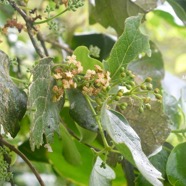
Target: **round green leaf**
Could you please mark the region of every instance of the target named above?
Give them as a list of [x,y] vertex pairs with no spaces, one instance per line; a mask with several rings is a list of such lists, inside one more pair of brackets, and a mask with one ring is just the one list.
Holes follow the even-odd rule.
[[87,47],[88,49],[92,44],[92,46],[96,46],[99,47],[100,51],[100,57],[97,59],[101,60],[106,59],[110,53],[111,50],[115,42],[115,40],[111,37],[108,35],[100,33],[91,33],[89,34],[85,33],[87,34],[82,34],[74,35],[72,39],[71,47],[72,49],[76,49],[77,47],[82,45]]
[[186,166],[185,162],[186,152],[186,142],[183,143],[178,145],[172,150],[172,151],[168,159],[166,169],[167,175],[169,180],[172,185],[177,186],[185,186],[186,184]]
[[99,65],[99,66],[103,67],[102,63],[98,60],[90,57],[88,48],[84,46],[80,46],[74,51],[74,55],[76,55],[78,61],[80,61],[83,67],[83,73],[87,73],[86,72],[88,69],[93,70],[95,69],[95,65]]

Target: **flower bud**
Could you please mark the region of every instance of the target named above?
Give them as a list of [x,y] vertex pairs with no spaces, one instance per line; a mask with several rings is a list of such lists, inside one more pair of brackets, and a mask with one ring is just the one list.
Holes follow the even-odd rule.
[[145,82],[151,83],[152,82],[152,78],[151,77],[147,77],[145,80]]
[[156,99],[161,100],[162,98],[163,97],[159,94],[155,94]]
[[146,90],[147,88],[145,84],[142,84],[140,87],[141,90]]
[[149,83],[147,86],[147,90],[152,90],[153,89],[153,85]]

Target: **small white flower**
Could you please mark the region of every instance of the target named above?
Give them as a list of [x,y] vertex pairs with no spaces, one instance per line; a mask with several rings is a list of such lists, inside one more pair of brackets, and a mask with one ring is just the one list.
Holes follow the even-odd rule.
[[63,76],[59,73],[53,75],[55,79],[61,79],[62,77]]

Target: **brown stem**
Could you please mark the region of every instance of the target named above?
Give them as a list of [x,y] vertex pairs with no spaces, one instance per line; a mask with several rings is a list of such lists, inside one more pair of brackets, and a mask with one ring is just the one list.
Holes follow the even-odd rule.
[[46,47],[45,42],[41,33],[39,31],[37,34],[37,39],[40,41],[41,45],[42,46],[46,56],[49,56],[48,51]]
[[35,169],[31,163],[24,154],[12,145],[3,139],[3,138],[0,134],[0,140],[1,144],[5,145],[7,147],[12,151],[14,152],[21,157],[30,168],[36,177],[41,186],[45,186],[45,185],[39,174],[36,169]]
[[45,56],[38,45],[38,44],[35,39],[32,30],[33,29],[37,31],[37,29],[33,26],[33,22],[32,18],[27,15],[15,2],[16,1],[9,0],[8,1],[13,8],[20,14],[25,21],[27,29],[28,34],[35,49],[37,53],[41,58],[45,57]]
[[46,38],[45,40],[44,38],[45,41],[53,45],[54,46],[58,47],[66,51],[67,53],[72,54],[73,52],[73,50],[55,41],[51,41],[51,40]]

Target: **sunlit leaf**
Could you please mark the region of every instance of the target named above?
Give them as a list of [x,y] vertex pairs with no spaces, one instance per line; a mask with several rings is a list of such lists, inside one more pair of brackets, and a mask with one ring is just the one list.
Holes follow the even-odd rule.
[[95,69],[95,65],[98,65],[102,67],[103,66],[101,62],[98,60],[91,57],[90,57],[88,48],[84,46],[79,46],[81,47],[76,48],[74,52],[74,53],[76,56],[78,61],[80,61],[83,67],[83,73],[87,73],[86,72],[88,69],[93,70]]
[[43,58],[39,63],[34,69],[33,72],[33,81],[29,88],[29,93],[28,104],[30,116],[31,123],[30,140],[31,149],[34,150],[36,146],[38,149],[43,143],[43,135],[45,135],[47,144],[51,142],[53,138],[54,131],[58,131],[59,127],[60,118],[59,113],[63,105],[64,101],[64,99],[60,99],[62,100],[58,102],[53,102],[52,99],[53,94],[52,93],[52,88],[54,84],[54,81],[51,75],[52,59],[50,58]]
[[80,152],[82,159],[82,164],[78,165],[80,166],[75,166],[71,164],[67,161],[66,160],[62,154],[63,144],[62,146],[63,141],[56,135],[55,134],[54,141],[51,145],[53,151],[52,153],[48,153],[48,157],[54,169],[58,174],[59,175],[66,178],[67,179],[71,180],[71,182],[75,183],[78,185],[83,186],[87,186],[89,181],[89,179],[91,172],[93,164],[94,156],[92,150],[88,147],[81,143],[76,140],[74,140],[75,144],[77,147],[79,152]]
[[88,130],[84,128],[77,124],[78,125],[76,125],[78,130],[80,134],[80,142],[87,144],[89,144],[93,142],[97,136],[97,133],[90,130]]
[[68,96],[70,103],[70,112],[69,110],[70,115],[77,123],[78,124],[82,127],[89,130],[93,131],[97,131],[98,129],[97,123],[95,119],[95,117],[92,111],[91,110],[89,105],[84,96],[81,92],[80,90],[76,89],[71,89],[67,91]]
[[184,141],[184,143],[177,145],[172,151],[168,159],[167,165],[166,167],[166,171],[168,178],[168,179],[172,185],[181,186],[185,186],[186,184],[186,175],[185,177],[186,170],[186,166],[184,162],[185,162],[186,152],[186,144]]
[[185,26],[186,22],[186,10],[185,12],[186,7],[183,7],[183,3],[185,6],[186,1],[185,0],[179,1],[181,0],[167,0],[168,2],[172,7],[177,15],[182,21],[184,24]]
[[61,138],[62,136],[63,151],[62,153],[66,160],[67,161],[71,164],[77,166],[81,164],[82,163],[81,156],[71,136],[68,132],[66,128],[62,125],[61,124],[60,130]]
[[184,27],[182,26],[175,21],[174,16],[169,13],[162,10],[154,10],[153,13],[154,14],[159,17],[163,19],[171,25],[178,28]]
[[116,81],[116,79],[120,77],[121,71],[120,72],[121,67],[126,66],[130,62],[136,58],[140,53],[144,52],[150,55],[150,47],[147,36],[143,35],[140,30],[141,19],[144,16],[140,15],[139,16],[133,17],[128,18],[125,23],[125,28],[124,33],[123,33],[115,44],[111,52],[109,59],[105,63],[105,68],[110,71],[111,75],[112,81]]
[[15,85],[11,79],[9,75],[9,65],[10,65],[8,57],[3,51],[0,51],[0,123],[3,127],[5,132],[9,132],[12,137],[15,137],[20,129],[19,122],[22,118],[24,115],[26,111],[27,102],[27,98],[26,94]]
[[[166,166],[168,158],[172,149],[171,145],[169,144],[164,146],[163,146],[162,150],[155,155],[150,157],[149,159],[152,164],[162,173],[162,177],[165,179],[163,181],[164,185],[167,185],[168,179],[167,181],[166,174]],[[135,181],[135,186],[151,186],[151,185],[140,173],[139,175]]]
[[106,164],[104,168],[102,167],[101,166],[103,162],[100,157],[97,157],[97,159],[93,168],[90,179],[89,186],[111,186],[111,182],[114,178],[115,180],[115,174],[113,170],[107,165]]
[[140,142],[140,139],[134,130],[130,126],[127,121],[121,114],[114,111],[112,111],[108,110],[103,107],[102,111],[101,116],[102,123],[105,129],[108,133],[114,142],[117,148],[127,160],[137,167],[141,174],[152,184],[156,186],[162,186],[162,184],[160,180],[158,180],[162,178],[161,173],[155,168],[153,166],[149,161],[145,154],[143,153]]
[[140,137],[143,151],[148,155],[152,153],[162,145],[165,141],[170,133],[170,125],[169,127],[170,122],[167,117],[163,111],[163,107],[162,104],[156,101],[150,101],[151,107],[151,109],[146,108],[143,113],[140,113],[139,110],[141,103],[138,99],[132,98],[131,99],[126,97],[127,98],[121,98],[120,103],[126,102],[128,105],[126,110],[122,110],[118,107],[119,112],[126,118],[130,125],[136,132],[139,136]]

